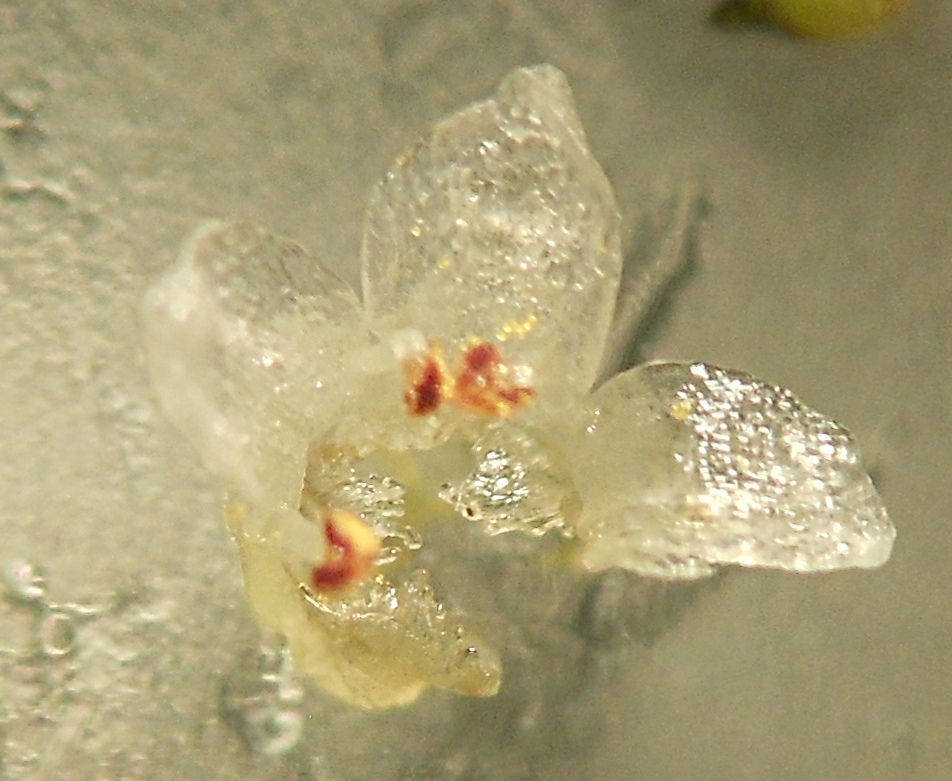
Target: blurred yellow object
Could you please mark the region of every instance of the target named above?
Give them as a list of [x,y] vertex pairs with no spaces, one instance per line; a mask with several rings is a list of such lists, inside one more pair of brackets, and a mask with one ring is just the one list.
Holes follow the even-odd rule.
[[909,4],[911,0],[727,0],[715,11],[714,20],[725,23],[764,23],[772,25],[798,36],[813,39],[831,39],[863,34],[874,30]]

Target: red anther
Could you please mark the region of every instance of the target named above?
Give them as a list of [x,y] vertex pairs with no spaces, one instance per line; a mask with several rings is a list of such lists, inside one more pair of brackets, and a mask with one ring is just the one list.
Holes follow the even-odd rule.
[[493,374],[501,362],[501,355],[495,346],[487,342],[480,342],[469,348],[463,357],[466,370],[474,374],[489,375]]
[[442,347],[436,342],[431,342],[428,346],[426,352],[419,356],[409,359],[403,366],[408,388],[403,396],[409,413],[414,416],[425,416],[434,413],[446,398],[451,389],[443,361]]
[[427,362],[422,372],[422,376],[415,386],[406,393],[405,400],[411,413],[416,416],[422,416],[430,414],[437,410],[443,400],[441,371],[436,362],[431,360]]
[[325,592],[342,590],[363,579],[369,573],[380,549],[379,541],[369,526],[357,516],[338,508],[332,508],[327,511],[324,522],[324,533],[327,544],[324,561],[311,571],[311,584],[316,590]]
[[527,387],[514,387],[510,388],[503,388],[498,391],[500,397],[505,401],[513,408],[518,408],[523,406],[529,402],[535,395],[534,389]]
[[454,402],[458,407],[493,417],[505,417],[526,404],[535,394],[531,388],[511,385],[505,380],[506,368],[500,352],[496,346],[486,341],[480,341],[471,345],[462,356],[461,368],[456,377]]

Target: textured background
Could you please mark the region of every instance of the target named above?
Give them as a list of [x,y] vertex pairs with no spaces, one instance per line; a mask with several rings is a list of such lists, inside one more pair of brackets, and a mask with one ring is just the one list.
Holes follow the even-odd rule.
[[[108,603],[72,627],[49,615],[68,610],[0,601],[0,779],[474,778],[947,780],[952,772],[952,598],[948,482],[952,453],[952,4],[924,0],[876,37],[839,45],[813,45],[768,34],[727,34],[706,25],[707,3],[662,0],[260,1],[13,2],[0,5],[0,560],[26,559],[47,568],[51,602]],[[254,703],[233,703],[255,692],[257,633],[244,607],[234,553],[218,518],[218,488],[154,408],[143,372],[136,322],[136,304],[149,278],[172,260],[181,239],[203,216],[250,217],[294,237],[354,282],[362,211],[371,184],[427,123],[490,92],[507,69],[542,60],[566,70],[596,155],[602,161],[632,229],[641,208],[684,180],[704,182],[714,200],[695,271],[670,299],[642,351],[650,357],[701,359],[746,370],[794,389],[806,402],[846,423],[864,446],[900,532],[893,561],[881,571],[815,577],[735,572],[704,593],[651,645],[630,641],[586,653],[584,669],[560,663],[560,644],[518,668],[505,698],[476,707],[435,696],[408,710],[370,717],[286,690],[287,710],[305,717],[305,737],[285,755],[268,757],[248,726]],[[516,707],[531,688],[537,710]]]

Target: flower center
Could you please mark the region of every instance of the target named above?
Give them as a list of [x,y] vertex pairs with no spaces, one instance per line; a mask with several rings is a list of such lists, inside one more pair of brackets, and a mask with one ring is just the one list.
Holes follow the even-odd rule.
[[404,400],[411,416],[425,416],[435,413],[445,401],[463,411],[473,412],[489,417],[505,418],[529,404],[536,392],[529,386],[532,371],[526,366],[506,364],[497,346],[488,341],[473,339],[460,353],[455,369],[451,371],[447,364],[442,344],[435,340],[429,342],[424,350],[408,357],[404,362],[404,373],[406,384]]

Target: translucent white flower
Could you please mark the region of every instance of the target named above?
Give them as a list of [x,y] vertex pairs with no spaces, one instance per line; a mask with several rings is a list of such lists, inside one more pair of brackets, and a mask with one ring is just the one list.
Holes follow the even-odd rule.
[[397,161],[370,199],[363,242],[363,300],[301,247],[254,225],[207,223],[185,244],[177,264],[148,291],[143,316],[154,382],[166,413],[230,489],[226,520],[241,552],[249,600],[260,621],[286,635],[298,667],[345,700],[372,708],[409,702],[430,685],[474,695],[493,695],[502,675],[497,654],[437,602],[426,571],[414,565],[429,523],[475,522],[490,535],[507,531],[539,536],[552,530],[579,541],[580,565],[592,570],[621,567],[658,578],[700,578],[727,564],[809,571],[878,566],[888,558],[895,532],[845,430],[797,401],[793,394],[745,375],[702,364],[651,363],[623,373],[595,389],[615,311],[622,268],[617,207],[605,176],[590,152],[563,75],[549,66],[512,72],[494,97],[451,116]]

